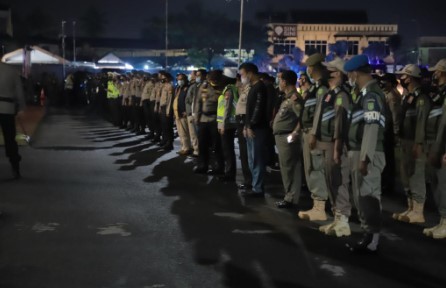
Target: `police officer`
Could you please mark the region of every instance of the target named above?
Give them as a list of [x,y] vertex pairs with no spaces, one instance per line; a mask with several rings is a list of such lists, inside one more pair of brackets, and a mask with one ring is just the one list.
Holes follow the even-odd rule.
[[157,82],[155,84],[154,90],[154,94],[153,96],[155,100],[154,111],[154,119],[153,123],[154,127],[154,133],[155,135],[153,141],[152,139],[152,143],[158,143],[158,145],[162,146],[166,143],[161,143],[162,129],[161,122],[160,103],[162,88],[164,84],[165,80],[165,71],[159,71],[157,78]]
[[236,115],[236,108],[239,97],[238,93],[238,89],[236,85],[237,72],[233,69],[225,68],[223,74],[229,83],[224,89],[218,100],[217,116],[218,130],[220,134],[225,165],[224,175],[218,179],[223,182],[234,182],[236,175],[236,160],[234,140],[237,128]]
[[196,82],[197,72],[193,70],[189,77],[190,81],[189,82],[189,86],[185,102],[186,106],[187,121],[188,123],[189,137],[192,145],[193,151],[192,155],[188,155],[193,158],[198,157],[198,144],[197,129],[196,124],[194,120],[193,111],[195,101],[198,88],[200,84]]
[[439,224],[433,227],[424,229],[423,232],[426,236],[432,237],[435,239],[446,239],[446,59],[442,59],[433,67],[428,70],[434,71],[433,78],[434,83],[438,88],[433,98],[435,102],[442,100],[442,113],[437,132],[436,140],[431,150],[429,159],[430,164],[437,169],[437,178],[438,184],[435,190],[435,199],[441,219]]
[[314,83],[314,89],[310,89],[305,101],[302,119],[304,143],[304,167],[307,180],[307,185],[313,200],[313,208],[307,211],[300,211],[298,214],[299,218],[314,221],[324,221],[328,219],[325,210],[325,204],[328,198],[328,192],[327,181],[320,181],[325,178],[326,169],[324,157],[328,157],[332,158],[332,147],[329,145],[316,146],[317,138],[320,140],[320,121],[322,118],[321,109],[323,97],[327,95],[328,90],[327,75],[327,70],[322,64],[325,58],[322,54],[317,53],[310,56],[306,61],[307,69],[307,74]]
[[147,126],[149,129],[149,134],[145,137],[149,140],[153,139],[154,137],[154,133],[152,115],[154,107],[154,99],[152,100],[153,94],[154,96],[153,92],[155,84],[153,80],[153,76],[149,75],[146,82],[145,82],[141,98],[143,111],[145,122]]
[[20,171],[20,165],[21,157],[18,152],[18,146],[16,140],[16,135],[15,114],[19,120],[23,117],[25,106],[25,101],[22,83],[19,75],[13,68],[3,63],[0,63],[0,124],[3,134],[7,158],[8,157],[12,167],[14,178],[17,179],[21,178]]
[[401,127],[401,143],[402,155],[401,168],[403,185],[406,193],[408,205],[408,209],[401,213],[394,213],[393,218],[397,220],[412,223],[425,223],[423,210],[426,197],[426,180],[425,176],[426,154],[426,125],[431,108],[431,99],[421,90],[421,72],[418,66],[411,64],[405,66],[402,70],[397,72],[400,76],[400,84],[409,92],[403,99]]
[[[222,174],[224,167],[224,162],[221,147],[221,141],[218,133],[217,116],[218,99],[225,85],[222,84],[222,70],[214,70],[209,73],[206,82],[201,85],[198,93],[197,112],[198,128],[199,150],[198,165],[194,168],[194,172],[200,174],[204,174],[206,173],[214,175]],[[211,151],[215,152],[215,162],[209,170],[209,166],[211,158]]]
[[334,113],[334,116],[323,116],[321,127],[321,139],[333,142],[333,161],[329,160],[332,164],[330,181],[329,186],[332,188],[328,190],[332,193],[332,207],[335,217],[334,221],[327,225],[321,226],[318,230],[329,235],[333,235],[339,237],[348,236],[352,233],[348,222],[351,212],[350,195],[349,191],[350,175],[347,153],[347,149],[350,107],[352,102],[351,97],[345,84],[348,79],[344,70],[345,61],[337,57],[334,61],[323,63],[327,68],[330,74],[329,81],[329,85],[330,89],[323,103],[326,113]]
[[385,123],[385,97],[376,80],[374,80],[371,74],[371,68],[368,62],[368,57],[364,55],[359,55],[354,57],[345,64],[344,69],[348,73],[349,81],[352,87],[357,86],[359,92],[353,103],[352,108],[351,124],[349,130],[348,156],[351,175],[354,201],[359,213],[362,228],[365,232],[364,236],[359,242],[352,244],[346,244],[350,251],[355,252],[375,252],[378,248],[381,225],[381,191],[380,187],[382,171],[385,165],[385,159],[383,143]]
[[161,77],[161,83],[162,83],[160,96],[159,107],[161,121],[162,135],[162,140],[160,144],[161,150],[168,151],[173,150],[173,142],[174,138],[173,125],[173,99],[174,95],[173,78],[169,73],[163,73]]
[[279,110],[274,119],[273,124],[273,132],[279,155],[279,163],[285,192],[285,196],[283,200],[276,203],[277,208],[290,208],[294,204],[298,202],[301,190],[302,183],[301,176],[302,178],[301,139],[301,115],[303,108],[303,99],[296,89],[297,79],[297,74],[293,71],[283,71],[279,83],[279,87],[280,91],[285,93],[285,98],[281,105]]
[[119,92],[118,88],[116,84],[117,83],[117,79],[111,75],[110,75],[108,79],[107,86],[107,98],[108,102],[109,110],[111,114],[111,118],[113,125],[118,126],[119,126],[119,121],[118,123],[119,115],[119,103],[118,105],[119,97]]

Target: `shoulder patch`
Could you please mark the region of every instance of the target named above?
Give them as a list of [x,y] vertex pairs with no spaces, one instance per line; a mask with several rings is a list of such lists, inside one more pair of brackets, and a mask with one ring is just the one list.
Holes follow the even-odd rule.
[[341,106],[343,104],[343,100],[342,97],[338,97],[336,100],[336,104],[337,106]]
[[375,102],[373,101],[369,101],[367,104],[367,108],[369,111],[373,111],[375,108]]

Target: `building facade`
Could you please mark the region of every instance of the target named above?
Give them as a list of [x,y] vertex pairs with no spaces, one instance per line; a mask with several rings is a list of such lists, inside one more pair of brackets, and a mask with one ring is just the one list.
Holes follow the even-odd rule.
[[346,41],[347,45],[345,52],[347,56],[361,55],[363,50],[373,43],[386,46],[389,37],[398,33],[398,25],[390,24],[304,24],[270,23],[268,26],[268,40],[270,45],[267,53],[273,56],[272,63],[277,64],[283,56],[293,54],[293,50],[297,47],[306,55],[319,52],[325,55],[330,54],[329,45],[341,41]]
[[420,64],[429,66],[433,66],[441,59],[446,58],[446,37],[420,37],[418,41],[419,47],[419,58]]

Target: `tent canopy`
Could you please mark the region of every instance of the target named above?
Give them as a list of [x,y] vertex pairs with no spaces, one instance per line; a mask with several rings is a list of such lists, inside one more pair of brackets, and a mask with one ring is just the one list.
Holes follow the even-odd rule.
[[[31,64],[69,64],[69,61],[66,60],[57,55],[56,55],[37,46],[31,46]],[[1,61],[8,64],[24,64],[24,49],[22,48],[6,54],[2,57]]]
[[128,70],[132,70],[133,66],[125,62],[114,54],[110,52],[100,59],[97,62],[96,68],[103,69],[113,69]]

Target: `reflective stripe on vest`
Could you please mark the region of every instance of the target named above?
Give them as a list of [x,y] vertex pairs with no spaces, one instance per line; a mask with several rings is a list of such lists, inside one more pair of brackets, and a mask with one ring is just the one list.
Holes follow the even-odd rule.
[[429,117],[427,118],[434,118],[442,115],[443,113],[443,108],[435,108],[437,109],[432,109],[429,114]]
[[305,101],[305,103],[304,107],[308,107],[315,106],[317,102],[317,99],[315,98],[313,99],[307,99],[309,100]]
[[363,120],[364,118],[364,110],[360,110],[353,113],[352,118],[352,124],[355,124]]

